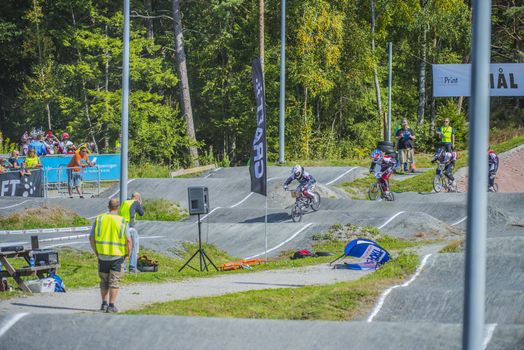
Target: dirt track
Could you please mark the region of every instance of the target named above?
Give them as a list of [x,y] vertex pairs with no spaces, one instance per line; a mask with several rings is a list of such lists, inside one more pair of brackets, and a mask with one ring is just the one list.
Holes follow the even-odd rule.
[[[499,156],[500,162],[496,178],[496,183],[498,184],[499,192],[524,192],[524,168],[522,165],[524,162],[524,147],[520,146],[510,151],[503,153]],[[457,175],[458,190],[462,192],[467,191],[467,175]]]

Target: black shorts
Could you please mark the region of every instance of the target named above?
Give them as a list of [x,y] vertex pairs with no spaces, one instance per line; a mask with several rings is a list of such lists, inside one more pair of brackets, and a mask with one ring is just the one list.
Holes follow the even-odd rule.
[[124,257],[120,257],[120,258],[113,260],[108,261],[100,260],[99,258],[98,263],[99,267],[98,271],[104,273],[108,273],[111,271],[117,272],[121,271],[122,267],[124,263]]

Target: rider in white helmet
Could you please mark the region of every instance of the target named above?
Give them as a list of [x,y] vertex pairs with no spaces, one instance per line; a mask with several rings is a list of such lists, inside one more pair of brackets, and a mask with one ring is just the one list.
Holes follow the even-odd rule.
[[283,185],[284,189],[287,190],[288,186],[292,181],[296,180],[300,183],[296,189],[297,191],[301,191],[306,197],[313,201],[316,200],[314,195],[310,191],[314,186],[317,180],[313,176],[306,172],[301,165],[295,165],[292,169],[291,174],[286,180]]

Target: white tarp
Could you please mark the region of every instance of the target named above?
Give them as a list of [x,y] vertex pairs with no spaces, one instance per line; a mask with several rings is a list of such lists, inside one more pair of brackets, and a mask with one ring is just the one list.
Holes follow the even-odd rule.
[[[471,90],[471,64],[433,64],[433,97],[470,96]],[[524,96],[524,64],[510,63],[503,64],[490,64],[490,96]]]

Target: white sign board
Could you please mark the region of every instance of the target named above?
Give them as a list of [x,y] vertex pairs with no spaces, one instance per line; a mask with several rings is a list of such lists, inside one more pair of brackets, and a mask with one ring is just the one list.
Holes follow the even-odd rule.
[[[471,90],[471,64],[432,64],[433,72],[433,93],[434,97],[470,96]],[[524,64],[510,63],[504,64],[490,64],[490,96],[524,96]]]

